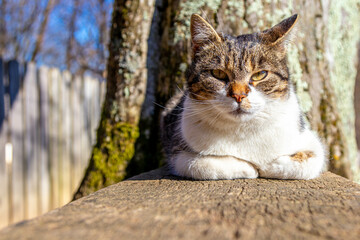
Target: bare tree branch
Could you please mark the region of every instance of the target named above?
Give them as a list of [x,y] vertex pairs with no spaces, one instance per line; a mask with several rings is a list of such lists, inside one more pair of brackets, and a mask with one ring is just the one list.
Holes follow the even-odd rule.
[[37,34],[37,38],[35,43],[35,47],[31,57],[31,61],[34,61],[37,55],[41,50],[42,45],[46,28],[47,26],[49,16],[54,6],[54,0],[48,0],[43,14],[43,19],[41,23],[39,33]]

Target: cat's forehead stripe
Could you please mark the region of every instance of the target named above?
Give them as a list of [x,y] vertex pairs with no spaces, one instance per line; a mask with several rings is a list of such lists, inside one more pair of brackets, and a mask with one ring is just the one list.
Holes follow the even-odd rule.
[[[254,51],[259,51],[256,48],[258,43],[255,38],[251,35],[247,35],[243,37],[234,38],[228,35],[225,39],[225,44],[227,47],[227,52],[225,60],[225,67],[239,68],[240,71],[246,70],[247,72],[251,72],[256,66],[261,64],[257,63],[257,59],[253,58],[248,60],[249,57],[253,57]],[[262,63],[265,59],[261,59]],[[230,59],[228,55],[231,55]],[[229,64],[231,59],[231,64]]]

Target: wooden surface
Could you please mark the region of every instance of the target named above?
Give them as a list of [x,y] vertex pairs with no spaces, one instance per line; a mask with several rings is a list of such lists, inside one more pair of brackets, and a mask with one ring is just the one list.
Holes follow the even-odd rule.
[[328,172],[314,180],[294,180],[244,179],[220,181],[193,181],[172,176],[163,168],[146,173],[106,188],[35,219],[14,225],[0,231],[0,239],[141,239],[297,239],[358,239],[360,235],[360,185]]

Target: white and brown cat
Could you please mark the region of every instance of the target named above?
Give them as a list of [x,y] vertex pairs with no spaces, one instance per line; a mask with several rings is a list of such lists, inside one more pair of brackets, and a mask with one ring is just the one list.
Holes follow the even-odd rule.
[[193,56],[191,65],[188,70],[186,91],[182,95],[172,98],[163,114],[162,124],[164,148],[173,174],[196,179],[226,179],[263,177],[285,179],[311,179],[319,176],[326,167],[326,153],[318,136],[305,124],[294,89],[291,83],[287,63],[286,50],[291,31],[299,16],[295,15],[264,31],[235,37],[216,32],[211,25],[198,15],[191,15],[191,35],[193,47]]

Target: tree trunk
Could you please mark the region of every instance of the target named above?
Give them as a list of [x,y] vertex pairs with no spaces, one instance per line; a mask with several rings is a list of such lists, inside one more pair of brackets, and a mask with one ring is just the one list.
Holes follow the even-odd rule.
[[109,57],[107,65],[107,91],[103,108],[99,127],[97,131],[97,142],[93,149],[91,158],[83,180],[77,192],[73,198],[76,199],[93,192],[101,188],[122,180],[125,175],[125,169],[128,163],[133,156],[134,152],[134,143],[138,136],[138,123],[142,104],[145,96],[146,84],[146,72],[147,40],[154,8],[154,0],[115,0],[114,4],[110,36]]
[[[360,37],[359,28],[358,1],[322,1],[318,0],[310,1],[292,0],[267,1],[245,0],[241,1],[229,0],[195,1],[177,0],[169,0],[163,8],[161,20],[161,38],[159,67],[155,93],[152,97],[159,106],[155,107],[150,118],[146,113],[142,120],[140,142],[137,143],[137,151],[131,175],[138,173],[134,169],[148,170],[160,164],[162,154],[158,138],[159,129],[158,122],[161,110],[160,106],[164,106],[167,100],[185,85],[185,72],[190,63],[191,58],[190,27],[190,16],[194,13],[200,14],[220,31],[230,34],[237,35],[266,29],[295,13],[299,14],[298,30],[295,39],[288,52],[289,66],[293,82],[296,88],[302,107],[312,128],[320,134],[329,150],[329,170],[348,178],[352,178],[353,174],[359,176],[356,161],[356,148],[354,122],[353,97],[356,69],[356,44]],[[144,167],[151,161],[153,166]],[[145,150],[143,146],[149,146]]]
[[358,152],[357,161],[357,166],[359,166],[360,168],[360,60],[360,41],[358,44],[358,52],[357,59],[358,57],[357,72],[355,86],[354,96],[355,114],[355,122],[356,136],[357,148]]
[[162,147],[159,140],[160,138],[159,119],[162,108],[160,107],[168,98],[163,101],[160,101],[156,98],[157,86],[162,83],[158,82],[161,63],[160,58],[161,48],[162,44],[161,37],[163,34],[163,19],[165,16],[165,11],[167,8],[167,1],[163,0],[156,0],[155,4],[155,8],[148,40],[148,45],[149,47],[147,59],[147,66],[148,70],[146,96],[144,103],[142,107],[141,116],[139,124],[140,136],[136,143],[135,151],[135,155],[126,170],[127,174],[127,178],[149,170],[159,167],[163,162]]

